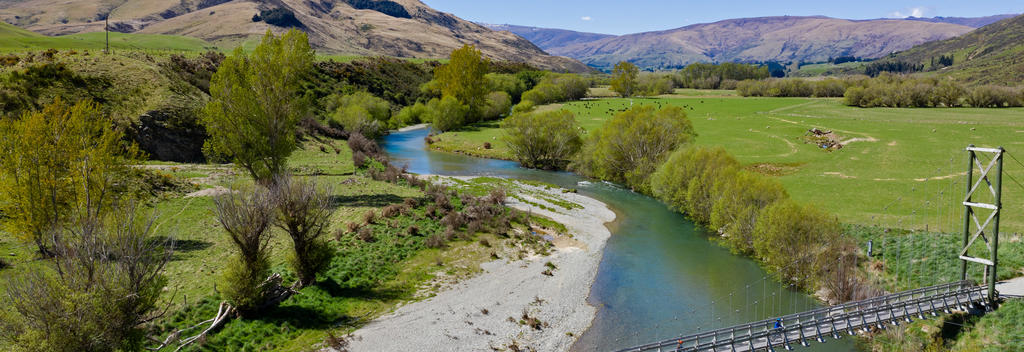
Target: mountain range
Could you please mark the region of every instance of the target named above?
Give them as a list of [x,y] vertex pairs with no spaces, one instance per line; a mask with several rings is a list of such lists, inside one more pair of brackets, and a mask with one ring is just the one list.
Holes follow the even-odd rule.
[[647,69],[675,68],[694,62],[817,62],[840,56],[854,56],[864,58],[876,58],[907,49],[922,43],[956,37],[977,28],[1015,15],[998,15],[975,18],[949,17],[893,19],[849,20],[817,16],[804,17],[784,16],[732,19],[709,23],[697,24],[675,29],[618,36],[512,25],[485,25],[493,29],[509,31],[530,40],[549,53],[578,59],[591,66],[606,70],[619,61],[629,61]]
[[0,0],[0,20],[30,30],[48,35],[59,35],[103,31],[105,19],[109,20],[112,30],[122,32],[181,35],[199,38],[223,47],[247,45],[256,40],[269,28],[280,33],[287,27],[298,27],[307,32],[312,45],[321,53],[356,55],[381,55],[418,58],[444,58],[453,50],[465,44],[474,44],[487,58],[528,63],[541,68],[558,71],[585,72],[593,70],[576,60],[549,55],[529,41],[508,32],[496,31],[431,8],[416,0],[102,0]]

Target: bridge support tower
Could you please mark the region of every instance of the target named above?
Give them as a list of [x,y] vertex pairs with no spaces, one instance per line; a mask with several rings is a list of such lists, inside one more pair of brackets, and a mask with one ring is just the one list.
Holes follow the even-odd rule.
[[[1002,187],[1003,159],[1005,151],[1002,147],[996,148],[977,148],[973,144],[965,148],[969,155],[965,198],[963,202],[965,212],[963,227],[963,247],[959,254],[961,261],[961,280],[968,280],[967,274],[968,263],[976,263],[984,266],[984,282],[988,287],[987,293],[990,302],[995,302],[998,297],[995,288],[997,279],[999,232],[999,221],[1002,208],[1001,199]],[[975,250],[979,255],[972,254],[971,249],[975,247],[978,239],[982,239],[984,245],[984,250]],[[984,166],[978,157],[979,154],[991,155],[991,160]],[[984,222],[979,222],[979,213],[985,218]],[[978,179],[974,180],[975,171],[979,173]],[[983,188],[989,192],[981,192]]]

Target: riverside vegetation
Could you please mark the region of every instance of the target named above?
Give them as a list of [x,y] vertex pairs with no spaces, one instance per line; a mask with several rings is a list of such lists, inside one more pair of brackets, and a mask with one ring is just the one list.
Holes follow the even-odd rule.
[[[841,106],[845,102],[831,99],[741,98],[685,90],[651,100],[605,99],[531,107],[565,131],[577,130],[584,145],[575,157],[562,156],[569,168],[593,177],[617,182],[654,196],[716,233],[723,244],[737,252],[753,256],[783,280],[834,301],[871,297],[881,290],[899,290],[952,280],[955,260],[949,246],[935,246],[933,236],[951,239],[950,246],[955,246],[957,234],[929,234],[925,223],[955,233],[960,212],[955,206],[937,203],[953,199],[962,186],[950,158],[958,148],[939,146],[950,140],[970,140],[972,135],[983,134],[994,143],[1010,144],[1019,109],[993,110],[974,108],[938,111],[905,109],[865,110]],[[433,148],[506,159],[517,159],[533,167],[533,147],[542,148],[542,131],[532,131],[534,138],[522,137],[531,132],[516,121],[537,118],[538,112],[516,111],[501,124],[479,124],[470,129],[433,136]],[[912,79],[883,74],[877,78],[829,79],[824,81],[768,80],[753,83],[769,85],[780,83],[799,85],[808,96],[844,96],[849,82],[898,86],[929,85],[930,95],[958,85],[936,80]],[[634,125],[655,119],[655,113],[669,115],[674,108],[677,118],[693,128],[669,138]],[[837,131],[839,144],[859,149],[859,153],[826,151],[808,130],[814,128]],[[999,278],[1017,277],[1024,248],[1012,244],[1001,250],[1005,265]],[[907,349],[942,346],[970,346],[954,340],[954,335],[934,335],[902,346]],[[965,89],[949,106],[1006,107],[1016,104],[1004,103],[981,104]],[[883,257],[867,257],[859,246],[869,239],[894,250]],[[620,96],[629,88],[615,79],[636,80],[628,66],[612,74]],[[879,167],[870,153],[885,153],[894,157],[882,162],[903,167]],[[914,265],[900,262],[894,251],[921,259]],[[881,192],[892,187],[907,189],[899,195]],[[947,106],[925,95],[928,106]],[[999,340],[1005,347],[1015,330]],[[630,156],[630,152],[642,150],[642,158]],[[971,124],[962,128],[949,128],[950,124]],[[987,88],[974,88],[984,96]],[[1010,169],[1011,177],[1022,171]],[[673,126],[667,120],[658,126]],[[900,214],[912,216],[907,222]],[[881,346],[885,338],[874,341]]]
[[[0,179],[4,232],[0,233],[0,245],[7,254],[0,269],[5,302],[0,321],[3,350],[73,351],[204,349],[224,350],[257,349],[295,350],[317,346],[343,348],[345,335],[403,301],[421,299],[440,287],[439,274],[457,279],[477,273],[481,262],[548,253],[550,244],[531,234],[531,227],[558,227],[549,221],[504,207],[505,194],[496,183],[479,196],[426,182],[390,164],[375,143],[354,131],[332,129],[316,98],[339,93],[309,90],[312,82],[347,76],[380,83],[401,79],[403,63],[384,58],[371,62],[400,71],[388,77],[323,70],[323,63],[316,63],[304,34],[293,30],[281,36],[267,35],[251,53],[237,50],[228,57],[212,56],[213,67],[181,65],[155,71],[160,76],[179,68],[195,79],[185,87],[210,94],[194,102],[202,109],[194,113],[206,139],[205,156],[235,165],[142,162],[142,153],[129,135],[134,112],[150,108],[147,101],[94,99],[74,93],[106,94],[113,89],[138,89],[99,81],[101,90],[89,91],[90,78],[61,64],[80,57],[89,62],[94,54],[44,52],[42,66],[33,65],[39,54],[18,55],[11,75],[24,78],[5,89],[35,89],[23,105],[7,105],[0,129],[3,136]],[[95,56],[103,61],[138,60],[142,66],[158,60],[140,53],[117,57]],[[331,84],[341,92],[367,87],[396,92],[395,85]],[[378,101],[356,92],[342,95],[342,103]],[[21,75],[34,69],[56,70],[57,75]],[[45,102],[45,96],[75,98],[70,103],[58,98]],[[191,63],[193,59],[172,57],[172,62]],[[366,66],[348,65],[334,68],[357,69]],[[398,102],[406,97],[396,94],[389,97]],[[168,96],[182,94],[170,88]]]

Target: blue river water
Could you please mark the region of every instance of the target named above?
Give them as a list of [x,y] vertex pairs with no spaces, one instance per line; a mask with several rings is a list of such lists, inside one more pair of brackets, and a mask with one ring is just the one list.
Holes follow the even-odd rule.
[[[772,278],[752,260],[735,255],[710,241],[707,234],[680,214],[672,211],[661,202],[613,184],[591,180],[572,173],[534,170],[520,167],[516,162],[471,157],[427,150],[424,140],[429,129],[393,133],[380,139],[381,145],[396,165],[407,165],[410,172],[421,174],[501,177],[542,181],[577,190],[582,194],[605,202],[617,215],[617,219],[607,225],[612,234],[605,247],[604,254],[588,299],[599,310],[592,325],[573,346],[573,351],[607,351],[806,310],[818,307],[818,303],[807,295],[788,289]],[[857,351],[855,344],[847,338],[822,344],[815,342],[806,351]]]

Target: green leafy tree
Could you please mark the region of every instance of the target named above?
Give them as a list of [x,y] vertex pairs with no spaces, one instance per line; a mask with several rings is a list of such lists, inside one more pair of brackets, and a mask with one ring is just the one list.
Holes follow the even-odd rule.
[[582,142],[580,128],[573,114],[565,109],[555,111],[518,113],[511,116],[502,121],[502,127],[506,133],[503,138],[508,144],[514,155],[526,167],[537,168],[556,167],[573,156],[580,149]]
[[428,112],[427,105],[420,102],[418,102],[413,105],[405,107],[392,117],[389,122],[390,128],[400,128],[404,126],[413,125],[425,121],[424,117]]
[[735,252],[750,254],[754,252],[753,241],[753,236],[758,216],[763,209],[777,201],[787,199],[788,195],[783,186],[776,179],[747,171],[738,171],[731,174],[725,174],[714,182],[713,191],[717,198],[711,210],[710,217],[710,226],[724,234],[727,241]]
[[691,199],[690,194],[691,184],[711,170],[739,168],[740,164],[721,147],[710,148],[697,146],[688,146],[674,151],[651,177],[651,187],[654,194],[672,208],[681,212],[686,212],[690,209],[699,208],[690,204]]
[[511,102],[512,100],[509,94],[503,91],[496,91],[488,94],[487,99],[487,104],[482,112],[482,119],[489,120],[497,119],[509,112],[511,108]]
[[624,61],[622,61],[615,65],[613,69],[611,83],[611,89],[623,97],[631,97],[637,92],[637,81],[639,70],[634,64]]
[[305,33],[293,29],[278,38],[268,30],[259,44],[249,56],[240,47],[224,61],[212,78],[210,86],[211,100],[203,111],[205,125],[210,136],[207,143],[213,150],[231,158],[235,164],[247,171],[251,177],[261,183],[271,182],[274,176],[281,173],[286,167],[286,159],[297,147],[295,136],[298,122],[310,114],[311,102],[300,95],[302,79],[312,71],[314,56]]
[[490,73],[485,76],[489,84],[489,89],[492,91],[500,91],[508,93],[513,103],[517,103],[521,100],[521,95],[527,90],[526,83],[515,75],[507,74]]
[[643,74],[637,79],[634,92],[644,96],[654,96],[672,93],[674,87],[673,82],[671,77],[665,75],[649,74]]
[[109,209],[109,205],[126,190],[117,187],[127,177],[130,170],[127,165],[140,156],[135,146],[126,147],[123,142],[123,132],[113,127],[113,121],[102,114],[96,104],[84,101],[71,105],[57,99],[40,111],[25,114],[19,119],[0,119],[0,211],[11,219],[5,222],[8,231],[25,241],[35,244],[41,254],[48,255],[53,235],[63,226],[86,216],[100,217]]
[[427,112],[423,119],[432,123],[432,128],[442,131],[449,131],[465,125],[467,115],[471,109],[452,96],[445,96],[440,99],[432,99],[427,105]]
[[331,120],[332,124],[340,125],[344,130],[359,133],[369,138],[375,138],[381,135],[387,128],[388,122],[391,117],[391,108],[388,102],[367,92],[357,92],[349,95],[333,95],[328,97],[328,103],[324,105],[329,109],[335,110]]
[[774,203],[763,210],[758,218],[755,228],[753,241],[756,255],[762,259],[769,268],[778,273],[786,281],[792,282],[803,288],[811,288],[811,281],[816,275],[815,263],[819,255],[826,252],[834,244],[841,240],[841,229],[836,218],[815,207],[800,204],[791,200],[783,200]]
[[489,91],[488,82],[485,78],[490,66],[489,61],[483,57],[481,52],[472,45],[465,45],[461,48],[455,50],[451,53],[449,63],[437,68],[435,72],[435,78],[442,96],[451,96],[469,108],[468,117],[472,120],[478,119],[481,110],[486,104],[486,96]]
[[623,183],[639,191],[649,191],[649,177],[671,152],[681,145],[689,143],[696,135],[689,119],[681,108],[672,106],[657,110],[650,106],[641,105],[616,115],[586,140],[583,148],[573,167],[586,175],[610,181]]

